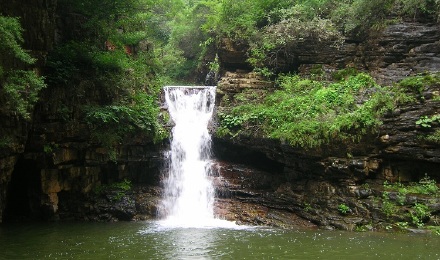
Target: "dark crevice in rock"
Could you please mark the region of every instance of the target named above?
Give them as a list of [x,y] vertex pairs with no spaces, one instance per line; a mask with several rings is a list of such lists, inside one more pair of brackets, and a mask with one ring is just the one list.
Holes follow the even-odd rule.
[[214,137],[213,148],[215,157],[221,160],[226,160],[231,162],[236,163],[251,165],[255,168],[267,171],[267,172],[276,173],[282,172],[284,168],[284,164],[276,161],[267,157],[262,151],[250,149],[248,147],[237,145],[222,141],[221,139],[215,139]]
[[4,222],[11,222],[41,219],[42,215],[40,207],[41,186],[40,185],[41,182],[40,171],[35,161],[25,159],[21,156],[17,162],[15,167],[12,173],[11,180],[6,196],[7,200],[3,218]]

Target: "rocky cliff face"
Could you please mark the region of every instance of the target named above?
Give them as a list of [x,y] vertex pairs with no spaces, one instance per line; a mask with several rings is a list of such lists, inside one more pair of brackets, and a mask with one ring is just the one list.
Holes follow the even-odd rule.
[[[388,26],[382,30],[371,34],[363,40],[356,38],[346,38],[343,44],[337,47],[330,45],[317,44],[308,40],[298,43],[297,47],[289,52],[289,57],[284,57],[281,53],[277,62],[280,71],[294,71],[306,74],[317,65],[323,66],[328,69],[339,69],[348,66],[371,72],[381,84],[389,84],[397,81],[407,76],[422,72],[439,71],[440,67],[440,61],[437,56],[440,49],[440,25],[435,21],[402,21]],[[225,70],[233,71],[237,69],[250,70],[250,65],[246,62],[249,45],[244,42],[235,42],[230,39],[222,39],[219,51],[219,58]]]
[[[440,114],[440,104],[438,97],[440,86],[434,85],[424,91],[420,96],[419,102],[397,109],[383,118],[383,123],[377,136],[367,136],[358,143],[335,145],[308,150],[292,147],[279,141],[247,136],[239,136],[232,138],[217,138],[214,143],[217,157],[224,161],[219,168],[218,188],[228,201],[219,206],[219,210],[232,219],[238,219],[246,223],[281,225],[290,225],[284,214],[299,216],[321,227],[353,230],[357,227],[370,227],[368,223],[386,223],[391,218],[383,212],[384,181],[418,182],[426,174],[440,183],[440,150],[437,144],[424,141],[420,138],[427,131],[431,133],[439,127],[436,123],[430,128],[424,128],[416,125],[416,121],[425,115]],[[440,43],[439,24],[435,23],[403,22],[389,26],[379,33],[363,41],[346,39],[345,43],[338,51],[332,47],[315,49],[313,44],[309,43],[297,49],[293,60],[285,61],[286,65],[297,64],[293,69],[305,75],[318,65],[327,73],[347,66],[351,66],[371,72],[381,84],[391,84],[407,76],[422,72],[439,72],[440,64],[438,59]],[[221,79],[218,86],[218,111],[226,110],[240,103],[240,96],[250,91],[261,97],[271,91],[273,84],[246,71],[246,65],[230,57],[237,53],[247,53],[236,45],[224,43],[221,53],[225,53],[231,48],[230,55],[219,56],[227,71]],[[433,213],[432,219],[439,219],[438,199],[433,198],[428,204]],[[244,204],[253,209],[260,208],[245,216],[239,212]],[[409,200],[424,201],[423,197],[409,197],[401,204],[409,205]],[[342,205],[348,206],[348,212],[340,213]],[[409,221],[401,217],[399,221]],[[233,64],[228,72],[229,64]],[[257,168],[250,171],[249,167]]]
[[[36,71],[45,62],[45,58],[48,52],[53,46],[55,39],[55,9],[57,4],[57,0],[40,0],[29,2],[0,0],[3,15],[16,16],[20,17],[21,23],[24,29],[25,48],[31,50],[33,56],[39,58],[36,67]],[[27,136],[32,126],[32,123],[23,121],[14,117],[0,113],[0,121],[2,122],[0,128],[0,135],[7,138],[7,143],[3,145],[0,154],[0,222],[2,222],[2,217],[7,201],[7,192],[14,168],[19,157],[25,150],[25,145],[27,140]]]
[[[382,210],[385,205],[383,181],[417,181],[426,174],[440,182],[440,151],[438,145],[418,139],[421,134],[438,129],[438,124],[428,129],[421,128],[414,123],[423,115],[440,114],[439,94],[440,86],[433,86],[421,94],[420,102],[394,111],[383,119],[384,123],[377,136],[366,136],[360,143],[337,145],[306,150],[293,147],[276,140],[245,136],[230,139],[214,138],[216,174],[213,178],[217,189],[216,211],[218,215],[244,224],[338,228],[351,230],[360,227],[370,228],[370,222],[379,225],[392,218],[408,222],[408,213],[416,200],[430,206],[432,215],[429,221],[439,221],[440,210],[438,198],[407,194],[392,193],[390,200],[401,203],[401,217],[395,212],[391,214]],[[92,141],[90,130],[75,110],[62,110],[71,102],[81,102],[81,97],[73,98],[68,91],[50,87],[42,92],[40,104],[36,108],[32,121],[28,122],[0,115],[0,134],[13,137],[5,149],[0,149],[0,223],[5,218],[12,221],[20,217],[51,220],[62,219],[76,219],[104,221],[140,219],[156,215],[156,205],[161,193],[159,185],[163,145],[155,145],[139,136],[133,137],[118,148],[112,161],[109,152]],[[348,65],[370,71],[382,84],[389,84],[406,76],[420,72],[440,70],[440,32],[438,23],[411,21],[390,25],[381,32],[365,40],[349,39],[338,49],[305,42],[290,57],[294,60],[286,60],[284,70],[293,70],[307,75],[317,65],[330,72]],[[264,97],[274,86],[273,82],[251,72],[246,60],[247,43],[223,39],[218,52],[224,74],[218,86],[218,113],[240,103],[240,95],[258,98]],[[56,35],[72,35],[57,31],[56,12],[57,0],[35,0],[25,4],[20,1],[0,0],[3,13],[22,17],[27,47],[40,59],[38,65],[44,64],[47,52],[51,50],[56,41]],[[134,184],[129,190],[110,184],[125,179]],[[99,94],[88,93],[89,98],[99,100]]]
[[[137,183],[145,186],[156,185],[159,181],[161,163],[162,163],[161,144],[154,145],[151,140],[142,136],[133,136],[113,152],[101,147],[92,140],[90,129],[84,122],[83,115],[74,109],[77,103],[84,101],[84,96],[76,96],[68,89],[61,86],[49,86],[40,93],[40,101],[35,108],[31,120],[26,121],[0,113],[0,134],[9,138],[0,150],[0,223],[5,221],[74,219],[113,220],[123,219],[128,220],[133,219],[136,214],[155,215],[155,210],[149,201],[157,200],[158,192],[147,188],[136,188]],[[67,20],[72,17],[61,16],[57,0],[16,1],[0,0],[2,15],[18,16],[24,29],[25,49],[29,49],[38,60],[34,68],[40,72],[46,61],[48,54],[55,46],[60,37],[68,38],[79,32],[73,27],[76,23]],[[80,92],[98,103],[104,98],[100,94],[87,88],[87,81],[79,83]],[[125,179],[130,180],[133,186],[130,191],[120,190],[108,184],[121,181]],[[99,186],[104,187],[97,192],[95,188]],[[146,195],[151,197],[145,201]]]

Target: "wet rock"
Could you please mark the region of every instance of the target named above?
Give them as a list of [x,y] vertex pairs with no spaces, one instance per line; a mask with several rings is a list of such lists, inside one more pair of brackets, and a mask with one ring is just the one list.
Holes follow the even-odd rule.
[[370,189],[357,189],[355,192],[356,196],[360,199],[366,199],[370,196],[372,195],[372,190]]
[[160,188],[156,187],[145,187],[141,186],[134,189],[136,208],[136,214],[135,218],[138,219],[144,220],[158,217],[158,210],[162,196],[162,192]]
[[235,199],[217,199],[215,205],[215,214],[220,218],[235,222],[240,225],[245,225],[268,226],[287,228],[316,228],[316,225],[306,220],[291,212],[272,208],[269,208],[258,203],[252,203],[234,200]]

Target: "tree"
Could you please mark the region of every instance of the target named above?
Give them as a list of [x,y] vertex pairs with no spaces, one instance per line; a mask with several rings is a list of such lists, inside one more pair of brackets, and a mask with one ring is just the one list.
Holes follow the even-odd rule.
[[35,59],[31,57],[29,53],[21,47],[23,42],[22,31],[23,31],[18,18],[10,17],[0,16],[0,91],[0,99],[4,113],[14,114],[26,119],[30,119],[30,115],[34,105],[37,101],[39,91],[46,86],[42,77],[38,76],[36,72],[31,69],[31,65],[35,63]]

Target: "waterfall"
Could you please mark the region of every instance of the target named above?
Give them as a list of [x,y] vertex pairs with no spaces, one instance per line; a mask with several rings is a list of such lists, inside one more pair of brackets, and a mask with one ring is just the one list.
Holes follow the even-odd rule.
[[195,227],[209,225],[214,219],[213,207],[214,199],[214,189],[210,179],[211,163],[211,137],[208,130],[208,126],[213,112],[215,100],[215,87],[188,87],[168,86],[164,88],[165,98],[170,116],[174,124],[172,131],[171,148],[168,154],[169,163],[164,178],[165,194],[160,208],[161,214],[165,216],[165,222],[174,226],[184,226]]

